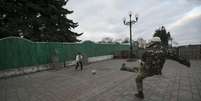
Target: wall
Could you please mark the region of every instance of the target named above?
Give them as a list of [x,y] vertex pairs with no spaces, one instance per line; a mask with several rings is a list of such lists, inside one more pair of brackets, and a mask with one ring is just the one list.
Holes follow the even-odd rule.
[[56,56],[59,58],[59,62],[74,60],[75,55],[79,52],[80,52],[88,57],[94,57],[98,56],[111,55],[115,53],[123,50],[127,50],[129,49],[129,45],[111,44],[98,44],[91,42],[88,41],[83,43],[72,43],[52,42],[33,42],[29,40],[21,38],[15,37],[9,37],[0,40],[0,70],[16,68],[45,64],[51,63],[52,59],[52,57]]
[[196,59],[201,59],[201,45],[187,45],[185,46],[180,46],[176,48],[177,52],[178,55],[179,53],[179,55],[189,59],[193,59],[198,60]]

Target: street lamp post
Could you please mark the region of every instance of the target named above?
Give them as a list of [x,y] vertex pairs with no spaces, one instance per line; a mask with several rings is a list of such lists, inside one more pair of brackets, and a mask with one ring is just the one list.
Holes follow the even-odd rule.
[[172,47],[172,42],[173,38],[171,36],[170,38],[171,44],[171,49]]
[[128,20],[127,22],[125,17],[123,21],[124,25],[125,25],[129,26],[130,30],[130,58],[132,58],[132,53],[133,49],[132,44],[132,24],[134,24],[138,21],[138,17],[136,14],[134,20],[132,20],[132,12],[129,12],[129,22]]

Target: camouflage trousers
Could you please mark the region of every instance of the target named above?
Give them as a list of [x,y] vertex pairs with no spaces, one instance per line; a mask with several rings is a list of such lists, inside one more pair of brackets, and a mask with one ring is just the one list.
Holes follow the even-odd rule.
[[154,75],[149,75],[146,73],[138,73],[136,79],[136,86],[138,91],[143,91],[143,79],[145,79],[145,78],[153,76]]

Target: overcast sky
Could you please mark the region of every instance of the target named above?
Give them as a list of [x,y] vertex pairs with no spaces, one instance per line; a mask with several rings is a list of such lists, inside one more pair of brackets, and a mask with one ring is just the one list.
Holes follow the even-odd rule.
[[133,33],[133,39],[142,38],[146,40],[151,39],[155,30],[163,25],[171,34],[174,40],[180,44],[190,44],[201,43],[201,0],[70,0],[66,6],[67,9],[75,11],[67,17],[74,20],[74,22],[78,22],[79,26],[73,31],[80,32],[84,32],[84,34],[78,39],[85,40],[100,41],[104,37],[110,37],[114,39],[123,39],[129,36],[129,27],[123,24],[123,19],[124,17],[128,18],[129,11],[132,11],[134,15],[136,12],[139,16],[139,21],[132,27]]

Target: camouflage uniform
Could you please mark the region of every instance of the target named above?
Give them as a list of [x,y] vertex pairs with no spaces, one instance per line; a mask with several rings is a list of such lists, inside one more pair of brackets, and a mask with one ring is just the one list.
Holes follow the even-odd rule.
[[190,63],[189,60],[186,59],[177,55],[173,52],[172,52],[169,50],[165,51],[161,46],[160,48],[160,44],[156,44],[156,48],[152,47],[152,49],[149,49],[143,54],[142,59],[143,63],[144,61],[144,65],[141,65],[142,71],[139,73],[138,74],[136,78],[136,82],[137,88],[139,93],[135,95],[138,97],[142,98],[144,97],[143,90],[143,79],[147,77],[149,77],[155,75],[161,74],[162,69],[166,59],[167,58],[174,60],[180,63],[189,67],[190,67]]
[[144,65],[141,65],[141,70],[138,74],[136,78],[136,83],[138,91],[141,92],[143,91],[143,80],[144,78],[159,74],[162,68],[161,68],[164,63],[165,59],[165,52],[160,48],[158,49],[148,49],[143,55],[141,60],[144,62]]
[[[140,98],[144,98],[143,89],[143,79],[144,79],[151,76],[160,74],[162,70],[162,68],[165,62],[165,59],[168,58],[178,61],[178,62],[187,66],[190,67],[190,62],[187,60],[172,53],[173,52],[166,51],[161,47],[160,43],[155,43],[150,46],[149,47],[142,56],[142,57],[140,65],[142,66],[137,67],[138,69],[138,73],[136,79],[136,84],[138,92],[138,93],[134,95]],[[136,68],[129,68],[124,65],[126,64],[123,64],[121,70],[132,72],[136,72]]]

